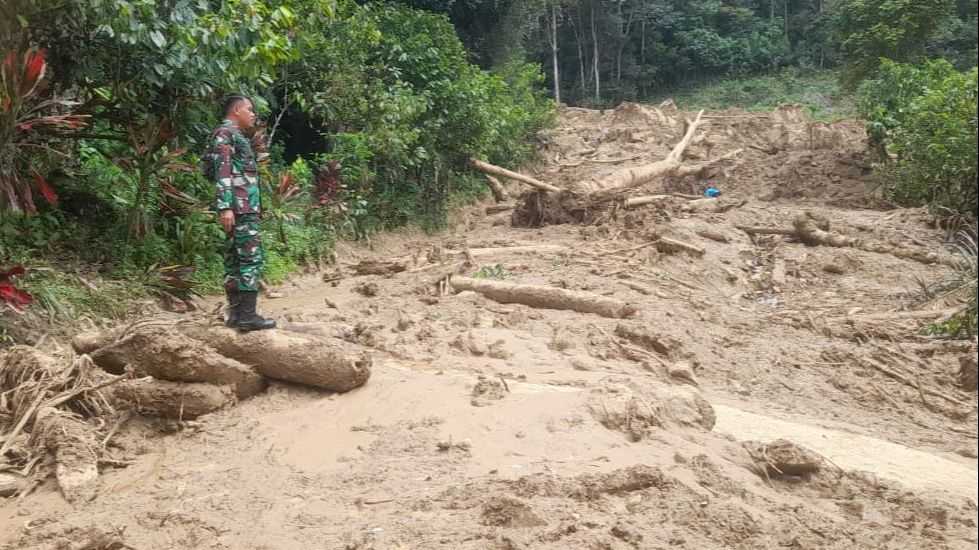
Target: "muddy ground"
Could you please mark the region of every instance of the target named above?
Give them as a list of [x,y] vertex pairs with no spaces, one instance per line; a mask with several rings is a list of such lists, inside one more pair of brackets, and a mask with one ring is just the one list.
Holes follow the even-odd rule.
[[[954,306],[958,296],[942,294],[957,277],[954,269],[851,248],[809,247],[783,235],[748,235],[740,226],[786,227],[806,212],[835,231],[870,241],[940,251],[947,232],[934,227],[925,211],[883,208],[868,177],[860,122],[816,123],[791,106],[769,114],[707,113],[710,122],[688,151],[688,163],[709,160],[741,148],[742,153],[697,175],[657,182],[633,194],[674,193],[698,195],[709,185],[723,190],[718,199],[671,198],[634,209],[598,208],[583,222],[531,228],[511,226],[511,211],[485,214],[486,202],[458,214],[453,230],[434,236],[407,232],[379,237],[371,247],[342,245],[339,269],[300,277],[279,289],[286,296],[261,304],[289,330],[343,331],[373,351],[373,374],[366,386],[338,395],[280,383],[228,410],[185,423],[133,417],[110,442],[99,496],[90,502],[67,504],[50,482],[22,499],[0,500],[1,548],[472,549],[976,548],[977,541],[977,394],[958,387],[959,358],[976,358],[976,341],[946,341],[921,334],[922,316]],[[564,110],[530,174],[563,188],[626,166],[661,159],[684,132],[684,114],[667,105],[657,108],[626,104],[613,111]],[[615,297],[639,309],[629,320],[494,302],[472,292],[446,293],[446,274],[477,274],[495,280],[546,285]],[[364,259],[403,261],[406,271],[357,277],[352,267]],[[660,249],[651,243],[665,237],[693,245],[694,249]],[[526,189],[513,182],[506,189],[514,197]]]

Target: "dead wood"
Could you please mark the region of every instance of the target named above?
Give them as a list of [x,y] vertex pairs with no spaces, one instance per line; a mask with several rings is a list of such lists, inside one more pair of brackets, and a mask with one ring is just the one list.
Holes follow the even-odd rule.
[[494,199],[498,203],[502,203],[507,201],[509,197],[502,184],[497,178],[490,174],[484,174]]
[[702,237],[721,243],[730,243],[730,237],[725,233],[715,229],[703,229],[697,231],[697,234]]
[[121,339],[92,353],[92,359],[101,367],[110,373],[121,374],[129,364],[137,376],[150,376],[156,379],[180,382],[203,382],[220,385],[233,385],[237,399],[244,399],[262,392],[266,386],[265,378],[252,367],[224,356],[171,328],[149,327],[132,333]]
[[565,190],[522,174],[515,172],[475,159],[470,159],[471,166],[482,173],[509,179],[529,185],[539,190],[557,194],[565,193]]
[[796,218],[793,222],[793,228],[772,228],[745,226],[737,227],[750,235],[757,235],[762,234],[791,236],[810,246],[827,246],[841,248],[853,248],[869,252],[892,255],[896,257],[928,264],[940,264],[952,267],[959,267],[963,264],[961,258],[951,255],[938,253],[914,247],[903,247],[835,233],[819,227],[819,222],[809,215],[803,215]]
[[190,419],[220,410],[232,405],[236,402],[234,385],[218,385],[207,383],[179,382],[143,378],[138,380],[131,380],[115,385],[106,395],[119,408],[128,408],[172,418]]
[[406,271],[408,267],[406,262],[401,260],[364,260],[353,266],[354,271],[358,276],[373,275],[389,275]]
[[663,253],[686,252],[701,258],[706,252],[704,248],[676,239],[666,237],[662,237],[655,242],[657,251]]
[[488,215],[492,215],[513,210],[514,206],[511,204],[499,204],[486,207],[484,212]]
[[533,253],[548,254],[562,254],[570,252],[568,248],[560,245],[524,245],[504,247],[480,248],[467,249],[469,254],[472,258],[495,258],[502,255],[511,254],[529,254]]
[[581,182],[571,190],[573,193],[582,195],[607,194],[640,186],[656,179],[672,173],[681,166],[683,153],[689,145],[698,129],[703,123],[702,119],[703,111],[700,111],[694,121],[689,121],[685,134],[665,159],[653,163],[618,171],[598,181]]
[[735,226],[740,230],[752,236],[757,235],[773,235],[792,236],[796,236],[796,232],[795,229],[787,228],[772,228],[766,227],[744,226]]
[[963,261],[959,257],[937,253],[922,249],[906,247],[900,247],[822,230],[810,216],[799,216],[793,222],[795,233],[801,242],[811,246],[821,245],[842,248],[847,247],[882,254],[889,254],[899,258],[906,259],[928,264],[941,264],[956,267],[960,267]]
[[89,354],[100,348],[107,346],[116,340],[118,336],[118,331],[113,329],[108,329],[104,330],[77,334],[71,341],[71,345],[74,351],[79,354]]
[[628,208],[650,204],[663,202],[667,202],[673,199],[677,198],[689,200],[701,199],[702,197],[698,195],[675,193],[670,193],[666,194],[649,195],[627,198],[621,203]]
[[[97,487],[97,459],[101,450],[99,428],[85,420],[106,417],[116,412],[105,394],[125,377],[110,377],[95,365],[87,356],[55,358],[28,346],[13,346],[0,363],[0,388],[6,413],[0,417],[0,466],[18,471],[29,479],[41,479],[34,474],[38,468],[49,463],[39,460],[49,453],[55,458],[53,464],[58,481],[66,498],[71,501],[92,498]],[[15,446],[20,450],[16,453],[6,454]],[[32,484],[26,483],[21,490],[27,490]]]
[[448,282],[458,291],[471,291],[479,293],[492,300],[502,303],[518,303],[537,308],[564,310],[571,310],[583,313],[592,313],[613,318],[622,318],[632,316],[637,311],[634,306],[615,299],[583,291],[575,291],[561,288],[522,284],[500,281],[477,279],[452,275]]
[[261,331],[242,333],[224,327],[189,324],[181,327],[185,334],[206,344],[225,356],[255,367],[258,372],[268,377],[312,386],[330,391],[345,392],[363,385],[370,377],[372,360],[368,352],[361,346],[335,338],[307,337],[303,335],[278,331]]

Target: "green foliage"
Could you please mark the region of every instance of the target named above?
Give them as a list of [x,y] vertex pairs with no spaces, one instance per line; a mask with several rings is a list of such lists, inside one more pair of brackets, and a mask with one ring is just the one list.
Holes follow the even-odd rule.
[[845,69],[845,82],[855,84],[875,72],[882,58],[903,62],[914,61],[924,54],[930,40],[952,13],[953,0],[842,0],[835,5],[835,31],[840,42],[840,47]]
[[891,200],[900,204],[914,205],[929,204],[942,208],[946,213],[970,215],[975,219],[977,212],[977,96],[977,71],[960,72],[944,60],[926,62],[919,67],[884,60],[878,79],[867,81],[861,88],[860,112],[868,121],[868,134],[884,155],[883,162],[878,168],[878,175]]
[[376,229],[389,228],[416,221],[429,228],[439,227],[444,221],[448,200],[466,192],[466,179],[460,176],[472,156],[511,166],[530,155],[534,133],[553,118],[553,110],[537,87],[541,78],[539,68],[516,62],[501,67],[498,73],[487,72],[469,63],[463,47],[447,17],[401,6],[379,3],[362,6],[342,4],[335,21],[305,45],[302,55],[289,68],[288,100],[326,139],[332,150],[321,157],[321,163],[336,161],[342,168],[342,188],[335,208],[352,234],[361,237]]
[[481,279],[490,278],[503,278],[508,274],[505,268],[502,264],[498,263],[496,264],[483,266],[476,270],[473,275],[473,278]]
[[681,89],[660,98],[672,97],[677,104],[685,109],[719,109],[738,107],[751,111],[769,111],[781,104],[791,103],[803,105],[815,118],[822,120],[833,119],[854,115],[856,111],[854,97],[839,86],[838,72],[830,70],[810,70],[786,69],[774,75],[745,78],[724,79],[687,89]]
[[976,336],[979,325],[979,262],[979,248],[977,242],[975,227],[970,230],[961,230],[957,233],[954,243],[955,247],[964,260],[964,267],[959,270],[958,277],[950,285],[953,290],[964,288],[968,290],[969,298],[965,306],[956,314],[944,321],[929,324],[924,327],[924,331],[927,335],[950,338],[960,338],[964,336]]

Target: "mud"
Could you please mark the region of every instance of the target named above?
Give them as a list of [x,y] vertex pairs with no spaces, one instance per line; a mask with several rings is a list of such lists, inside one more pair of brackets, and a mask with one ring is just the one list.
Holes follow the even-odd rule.
[[[720,199],[672,198],[632,208],[601,208],[575,222],[531,228],[502,225],[479,205],[459,213],[449,231],[433,236],[412,231],[378,236],[370,247],[341,243],[335,272],[300,277],[276,290],[286,297],[263,302],[262,310],[292,325],[276,342],[250,344],[249,353],[323,337],[370,347],[372,362],[368,383],[339,395],[274,381],[265,393],[204,417],[174,433],[134,417],[109,445],[129,466],[103,471],[96,499],[71,507],[46,483],[26,498],[0,503],[0,536],[5,548],[73,548],[94,540],[140,548],[305,549],[622,549],[889,548],[972,549],[977,545],[976,393],[961,381],[977,342],[939,340],[920,331],[940,308],[920,289],[955,278],[955,269],[871,250],[806,245],[788,234],[750,234],[741,227],[792,228],[792,220],[809,212],[841,235],[946,254],[944,235],[921,210],[880,210],[861,156],[864,138],[859,121],[814,122],[796,107],[765,114],[732,111],[705,113],[709,124],[688,150],[689,161],[707,161],[741,148],[743,153],[700,174],[667,179],[636,194],[701,194],[708,185],[722,190]],[[683,114],[673,106],[626,105],[612,111],[564,109],[530,173],[539,180],[563,187],[664,157],[683,132]],[[474,292],[454,292],[443,283],[448,273],[471,277],[483,266],[510,283],[585,292],[624,302],[637,310],[627,322],[591,313],[498,302]],[[656,247],[662,236],[703,249],[703,255]],[[519,196],[524,184],[508,182],[506,194]]]

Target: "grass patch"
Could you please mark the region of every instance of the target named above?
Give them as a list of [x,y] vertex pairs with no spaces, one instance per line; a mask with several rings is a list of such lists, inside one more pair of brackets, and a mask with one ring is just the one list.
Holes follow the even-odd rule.
[[854,116],[856,112],[855,96],[843,90],[839,83],[838,72],[830,70],[813,70],[787,69],[775,74],[746,78],[734,78],[708,82],[662,94],[658,101],[671,97],[681,108],[691,110],[707,109],[714,110],[738,107],[750,111],[770,111],[779,105],[789,103],[803,105],[816,120],[832,120]]
[[103,278],[94,273],[70,273],[47,267],[29,266],[26,275],[17,279],[18,286],[30,294],[35,301],[25,311],[23,315],[18,315],[9,310],[0,310],[0,347],[18,342],[32,342],[43,333],[65,338],[83,327],[102,326],[106,320],[122,320],[151,298],[150,289],[146,282],[137,277],[122,280]]

